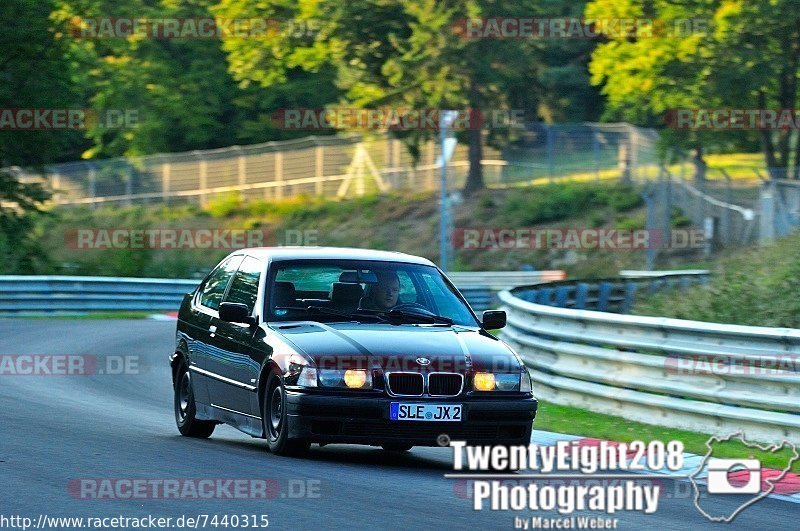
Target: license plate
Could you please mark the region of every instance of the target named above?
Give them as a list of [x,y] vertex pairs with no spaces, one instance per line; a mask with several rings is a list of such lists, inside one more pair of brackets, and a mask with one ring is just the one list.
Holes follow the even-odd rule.
[[441,422],[458,422],[462,420],[462,404],[429,404],[392,402],[390,405],[390,420],[397,420]]

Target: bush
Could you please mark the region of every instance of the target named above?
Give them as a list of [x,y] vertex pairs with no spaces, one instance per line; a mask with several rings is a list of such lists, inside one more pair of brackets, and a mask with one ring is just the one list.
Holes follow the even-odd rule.
[[650,299],[637,302],[633,312],[642,315],[660,315],[684,319],[761,326],[800,328],[800,299],[796,295],[800,290],[800,233],[796,233],[766,247],[738,251],[733,255],[721,260],[715,269],[709,285],[695,288],[687,292],[661,294]]

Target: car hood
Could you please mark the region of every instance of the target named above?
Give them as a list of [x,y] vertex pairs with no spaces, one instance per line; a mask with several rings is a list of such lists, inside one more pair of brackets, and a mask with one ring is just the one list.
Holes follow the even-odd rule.
[[457,327],[377,324],[296,322],[270,325],[272,329],[283,337],[285,341],[312,360],[318,368],[381,368],[385,370],[425,370],[463,373],[469,371],[518,372],[522,368],[516,356],[501,340],[481,334],[477,329]]

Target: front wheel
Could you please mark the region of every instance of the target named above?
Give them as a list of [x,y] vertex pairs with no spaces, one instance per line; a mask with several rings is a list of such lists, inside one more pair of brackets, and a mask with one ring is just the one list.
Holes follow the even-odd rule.
[[285,390],[282,380],[279,375],[272,373],[267,382],[263,405],[262,415],[267,442],[271,452],[276,455],[283,456],[295,456],[303,453],[310,447],[310,443],[303,439],[289,439],[289,432]]
[[174,386],[174,407],[176,423],[179,431],[183,436],[198,438],[206,438],[210,437],[217,424],[211,421],[198,420],[196,417],[196,405],[193,393],[191,374],[185,362],[181,360],[176,376]]

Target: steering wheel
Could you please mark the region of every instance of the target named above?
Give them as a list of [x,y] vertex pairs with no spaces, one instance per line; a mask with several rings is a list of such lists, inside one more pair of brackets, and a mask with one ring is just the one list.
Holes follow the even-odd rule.
[[422,312],[423,314],[436,315],[421,304],[414,302],[408,302],[399,304],[393,307],[392,310],[398,310],[402,311],[411,310],[417,311],[417,313]]

